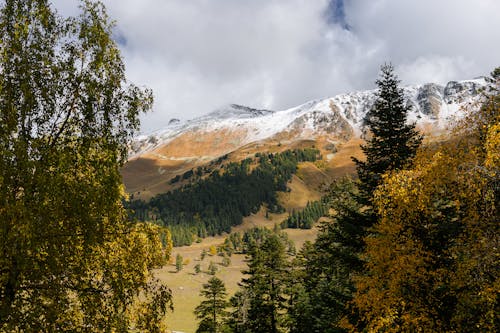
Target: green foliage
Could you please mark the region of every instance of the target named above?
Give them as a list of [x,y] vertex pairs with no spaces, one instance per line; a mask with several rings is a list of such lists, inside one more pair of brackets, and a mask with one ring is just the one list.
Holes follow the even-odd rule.
[[282,241],[285,244],[287,253],[292,255],[295,254],[295,249],[293,241],[289,240],[288,236],[286,233],[279,230],[273,230],[263,227],[254,227],[254,228],[247,230],[242,234],[238,232],[232,233],[226,238],[221,248],[225,255],[229,256],[233,253],[248,254],[255,247],[261,246],[266,239],[275,233]]
[[314,223],[318,221],[318,219],[324,216],[328,213],[328,207],[326,198],[320,201],[308,202],[305,208],[301,211],[292,211],[288,218],[281,223],[281,228],[290,228],[311,229]]
[[225,255],[222,260],[222,266],[227,267],[231,264],[231,259],[227,256]]
[[[356,289],[352,280],[353,273],[363,272],[364,264],[361,254],[365,246],[364,238],[369,231],[371,226],[377,222],[377,217],[372,207],[373,193],[382,180],[383,175],[388,171],[400,169],[409,165],[422,139],[415,130],[413,125],[406,124],[408,108],[405,104],[403,92],[398,86],[399,81],[393,72],[393,66],[387,65],[381,67],[381,78],[376,81],[379,89],[377,100],[365,119],[372,136],[362,148],[367,161],[360,161],[355,158],[359,180],[357,184],[347,179],[334,183],[327,199],[334,214],[332,223],[324,223],[315,243],[302,251],[297,260],[299,270],[297,275],[298,283],[301,287],[295,289],[297,293],[291,299],[296,299],[290,312],[292,319],[292,331],[298,332],[304,327],[311,327],[313,331],[324,332],[343,332],[341,322],[348,318],[356,322],[359,314],[349,306]],[[291,218],[291,224],[299,220]],[[358,326],[358,330],[363,330],[363,326]]]
[[[135,217],[141,220],[152,220],[161,225],[168,226],[171,231],[174,246],[190,245],[195,237],[213,236],[225,232],[230,232],[231,227],[242,223],[242,218],[258,211],[262,204],[266,203],[271,212],[279,212],[283,210],[277,202],[276,191],[286,191],[288,182],[296,171],[298,163],[304,161],[315,161],[319,156],[319,151],[315,149],[305,149],[303,150],[290,150],[275,154],[256,154],[257,161],[247,159],[238,163],[229,163],[224,166],[224,172],[214,171],[210,176],[176,190],[156,196],[148,202],[140,201],[134,201],[129,204]],[[257,166],[252,168],[256,162]]]
[[407,116],[410,106],[406,104],[403,90],[399,86],[399,82],[392,65],[382,65],[380,78],[376,82],[378,89],[376,102],[365,118],[365,123],[368,127],[372,136],[365,145],[361,146],[367,161],[361,161],[354,158],[362,192],[369,201],[374,190],[380,183],[385,172],[391,170],[400,169],[406,166],[415,155],[417,150],[423,138],[415,130],[415,124],[407,125]]
[[217,265],[212,261],[210,261],[208,268],[208,273],[211,275],[215,275],[218,270]]
[[498,215],[498,206],[500,195],[498,157],[500,153],[500,129],[499,78],[494,83],[494,94],[489,96],[480,110],[468,116],[457,130],[456,137],[438,146],[424,149],[417,156],[414,167],[408,170],[393,172],[385,176],[382,184],[375,193],[374,203],[381,221],[373,227],[373,235],[366,237],[366,274],[359,275],[356,280],[357,293],[353,303],[361,317],[348,328],[358,330],[362,327],[370,331],[398,332],[416,330],[450,332],[494,332],[499,330],[498,311],[498,293],[500,282],[498,275]]
[[112,26],[101,3],[82,0],[80,16],[63,20],[45,0],[5,0],[0,5],[0,281],[0,331],[48,332],[53,331],[125,331],[132,326],[151,332],[163,330],[162,318],[171,304],[171,292],[152,277],[151,270],[162,265],[169,254],[171,245],[169,233],[156,225],[128,223],[122,201],[125,197],[119,170],[126,158],[128,141],[139,127],[138,114],[151,108],[152,93],[127,83],[120,53],[112,38]]
[[204,284],[200,294],[204,299],[195,309],[195,314],[197,318],[201,320],[199,327],[196,332],[204,332],[215,333],[222,332],[222,327],[228,315],[226,308],[231,304],[226,300],[227,294],[223,281],[216,277],[213,277],[209,279],[208,283]]
[[241,289],[235,293],[235,294],[230,300],[230,304],[233,310],[230,314],[226,324],[229,329],[228,331],[234,333],[250,333],[250,332],[247,326],[248,316],[248,310],[250,306],[250,302],[249,291],[246,289]]
[[285,245],[280,237],[275,234],[270,234],[264,241],[260,247],[254,246],[251,250],[249,258],[248,270],[243,273],[249,276],[243,279],[241,285],[248,298],[242,305],[248,304],[248,308],[239,311],[246,311],[246,316],[241,323],[233,323],[233,326],[239,327],[243,326],[251,332],[280,332],[282,328],[286,325],[286,317],[284,313],[286,309],[287,300],[286,296],[290,266],[285,250]]
[[334,213],[331,217],[331,221],[321,223],[317,240],[312,244],[307,242],[298,254],[294,264],[295,270],[293,276],[294,281],[289,312],[291,319],[290,327],[292,332],[300,332],[307,328],[314,332],[343,332],[339,325],[340,321],[348,311],[348,303],[352,298],[354,287],[351,278],[352,272],[362,270],[362,262],[358,255],[363,245],[363,230],[358,224],[364,218],[361,213],[362,207],[357,200],[359,193],[356,183],[347,177],[333,183],[329,192],[325,199]]
[[197,263],[194,267],[195,274],[199,274],[201,271],[201,264],[199,263]]
[[183,269],[183,257],[179,254],[177,254],[176,257],[175,265],[176,267],[176,271],[179,272]]

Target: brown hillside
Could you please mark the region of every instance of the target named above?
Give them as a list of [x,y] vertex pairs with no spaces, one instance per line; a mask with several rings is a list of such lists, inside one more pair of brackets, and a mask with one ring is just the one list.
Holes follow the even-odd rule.
[[[194,138],[186,135],[178,138],[170,144],[131,160],[123,167],[122,172],[123,179],[128,192],[135,197],[147,200],[153,196],[173,189],[183,184],[182,182],[170,184],[171,179],[188,171],[208,164],[224,154],[229,154],[226,162],[239,161],[252,156],[259,152],[267,152],[274,153],[283,151],[287,149],[299,149],[309,147],[314,147],[320,149],[324,159],[315,163],[303,163],[300,167],[297,176],[309,186],[315,190],[321,190],[321,185],[329,183],[333,179],[349,174],[354,174],[354,165],[351,160],[350,156],[362,157],[359,147],[362,139],[352,139],[346,142],[333,142],[326,138],[319,138],[315,140],[277,141],[273,139],[251,143],[235,150],[231,150],[231,135],[222,139],[217,139],[218,134],[213,133],[194,143]],[[205,150],[198,145],[202,142]],[[331,152],[333,147],[336,152]]]

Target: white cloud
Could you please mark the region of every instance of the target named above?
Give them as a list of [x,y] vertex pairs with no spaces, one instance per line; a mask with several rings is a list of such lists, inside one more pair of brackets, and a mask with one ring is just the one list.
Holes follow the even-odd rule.
[[[476,69],[473,61],[467,61],[463,56],[453,57],[427,55],[419,57],[408,62],[402,62],[399,66],[400,77],[404,83],[421,84],[429,82],[434,82],[444,84],[448,81],[455,78],[464,78],[465,73],[474,73]],[[475,76],[469,76],[470,80]],[[480,73],[484,75],[488,73]]]
[[347,20],[355,27],[354,32],[359,38],[360,44],[365,46],[374,43],[382,44],[378,58],[390,60],[396,64],[405,83],[437,81],[443,83],[449,80],[470,78],[480,75],[486,75],[496,66],[500,65],[500,45],[496,42],[500,28],[500,2],[496,0],[421,0],[417,1],[403,0],[373,0],[369,1],[351,0],[346,3]]
[[[496,42],[500,28],[500,2],[496,0],[345,0],[345,13],[351,32],[327,23],[328,0],[260,0],[246,1],[222,0],[103,0],[110,14],[117,22],[117,32],[124,40],[122,48],[130,81],[153,88],[156,98],[155,111],[143,118],[143,130],[148,131],[164,126],[173,117],[187,119],[204,114],[224,104],[235,103],[274,109],[283,109],[314,99],[348,91],[373,88],[379,67],[384,61],[392,61],[404,83],[443,82],[454,79],[464,79],[486,74],[499,65],[500,45]],[[73,0],[57,0],[55,6],[70,14]]]

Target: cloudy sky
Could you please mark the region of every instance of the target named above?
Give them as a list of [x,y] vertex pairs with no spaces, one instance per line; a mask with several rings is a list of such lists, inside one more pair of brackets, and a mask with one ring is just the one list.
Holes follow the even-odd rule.
[[[442,83],[485,75],[500,64],[500,1],[496,0],[189,0],[103,0],[111,17],[117,22],[115,34],[125,60],[128,78],[135,83],[153,88],[155,96],[154,112],[142,117],[142,130],[148,132],[165,126],[171,118],[190,119],[230,103],[236,103],[258,108],[281,110],[315,99],[355,90],[373,89],[379,66],[385,62],[392,62],[404,84],[431,82]],[[77,0],[53,0],[55,5],[63,15],[74,14]]]

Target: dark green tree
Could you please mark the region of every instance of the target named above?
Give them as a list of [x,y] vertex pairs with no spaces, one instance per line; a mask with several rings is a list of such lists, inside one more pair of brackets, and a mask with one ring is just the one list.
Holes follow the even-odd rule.
[[176,267],[176,271],[179,272],[183,269],[183,257],[179,254],[177,254],[176,257],[175,265]]
[[370,131],[371,138],[361,147],[366,157],[365,161],[355,160],[359,180],[356,184],[349,180],[344,180],[334,183],[329,194],[330,207],[335,212],[330,223],[324,223],[313,247],[303,255],[302,267],[305,276],[303,283],[305,292],[297,297],[292,313],[296,314],[295,322],[303,325],[307,322],[312,332],[341,332],[345,330],[340,325],[341,319],[346,318],[359,323],[358,314],[348,306],[353,297],[355,289],[352,277],[354,273],[361,274],[365,266],[361,256],[365,246],[364,238],[377,221],[377,217],[372,208],[373,193],[382,180],[382,175],[388,171],[401,169],[409,165],[423,138],[415,131],[415,126],[407,123],[407,114],[410,108],[406,105],[403,90],[398,86],[399,82],[391,65],[383,65],[380,77],[376,82],[378,86],[377,100],[367,115],[365,123]]
[[353,157],[357,167],[357,171],[360,182],[360,188],[365,198],[370,202],[374,190],[380,183],[385,172],[403,168],[411,161],[422,141],[422,137],[415,129],[415,124],[407,124],[407,115],[411,108],[405,101],[404,91],[399,86],[400,81],[395,74],[392,64],[386,64],[381,67],[380,79],[375,80],[378,88],[376,101],[365,118],[365,124],[368,128],[371,136],[365,145],[361,146],[366,158],[364,162]]
[[335,214],[330,217],[333,221],[323,222],[320,226],[320,231],[316,240],[313,244],[304,244],[295,261],[296,269],[293,276],[296,280],[292,293],[290,312],[292,332],[300,332],[307,328],[311,332],[343,332],[338,323],[348,312],[348,304],[352,297],[354,290],[353,284],[350,278],[352,273],[361,270],[363,263],[359,257],[359,253],[363,246],[363,229],[358,223],[364,218],[361,212],[362,206],[357,200],[358,194],[356,183],[350,179],[346,178],[335,182],[331,187],[328,197],[329,204]]
[[208,273],[211,275],[215,275],[218,270],[217,265],[212,261],[210,261],[208,268]]
[[195,308],[195,314],[197,318],[201,320],[197,333],[217,333],[222,331],[222,326],[228,315],[226,308],[231,304],[226,300],[227,294],[223,281],[216,277],[213,277],[208,280],[208,283],[204,284],[200,294],[205,299]]
[[500,80],[493,75],[492,86],[485,89],[484,104],[470,111],[454,130],[451,139],[420,149],[412,168],[390,173],[375,192],[374,205],[380,219],[371,231],[375,236],[365,237],[366,245],[363,255],[366,259],[365,272],[356,277],[356,294],[352,303],[361,315],[359,321],[353,321],[345,327],[353,331],[404,332],[419,330],[433,332],[496,332],[500,329],[498,291],[500,280],[498,276],[499,250],[498,223],[500,153],[500,100],[498,91]]
[[231,297],[230,302],[231,307],[234,309],[231,313],[227,321],[227,326],[230,332],[235,333],[251,333],[247,328],[248,316],[248,310],[250,306],[250,302],[249,291],[245,289],[241,289],[235,293],[235,295]]
[[244,273],[250,276],[242,281],[242,286],[246,292],[249,298],[246,322],[242,324],[251,332],[274,333],[280,332],[285,323],[285,316],[284,312],[287,307],[287,284],[290,267],[286,253],[286,247],[282,238],[275,234],[271,234],[264,241],[261,246],[252,248],[250,252],[249,267]]

